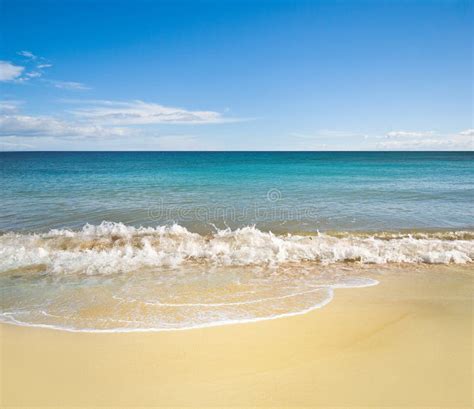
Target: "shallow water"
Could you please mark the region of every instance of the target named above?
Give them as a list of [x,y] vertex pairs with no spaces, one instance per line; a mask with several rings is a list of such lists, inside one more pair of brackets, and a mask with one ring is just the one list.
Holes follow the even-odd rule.
[[399,234],[380,233],[374,236],[363,234],[276,235],[250,227],[234,230],[219,230],[209,236],[193,233],[178,225],[142,229],[104,221],[100,226],[87,225],[81,230],[52,230],[47,233],[8,233],[0,236],[0,319],[6,322],[78,331],[112,332],[177,330],[262,320],[302,314],[324,306],[332,300],[335,289],[372,286],[378,284],[378,278],[364,274],[360,267],[366,265],[382,266],[403,263],[407,265],[434,264],[471,264],[474,258],[474,241],[470,232]]
[[68,330],[108,332],[176,330],[262,320],[301,314],[324,306],[332,300],[335,289],[373,286],[382,278],[381,270],[398,266],[408,269],[431,264],[471,265],[474,259],[473,205],[474,177],[471,153],[169,153],[0,153],[3,194],[0,203],[0,317],[3,322]]
[[113,277],[107,276],[84,277],[76,274],[56,277],[44,273],[4,276],[0,277],[2,321],[24,325],[39,326],[77,331],[110,332],[177,330],[255,321],[301,314],[322,307],[333,299],[333,289],[370,286],[377,283],[375,279],[357,277],[335,271],[316,270],[311,266],[300,266],[296,268],[288,266],[273,269],[242,267],[238,268],[204,268],[200,266],[188,266],[179,270],[151,269]]

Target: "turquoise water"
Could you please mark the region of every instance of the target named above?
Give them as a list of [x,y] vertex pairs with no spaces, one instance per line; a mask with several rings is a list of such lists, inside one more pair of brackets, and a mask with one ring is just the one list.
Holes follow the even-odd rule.
[[421,264],[468,264],[474,261],[473,205],[474,182],[473,153],[1,153],[2,194],[0,204],[0,322],[76,331],[118,332],[179,330],[288,317],[313,311],[331,302],[338,289],[374,286],[383,278],[383,272],[393,267],[398,271],[416,269]]
[[101,153],[46,152],[42,153],[0,153],[0,168],[2,183],[2,198],[0,202],[0,231],[46,231],[52,228],[78,228],[87,223],[98,224],[105,220],[136,226],[151,226],[175,222],[197,232],[212,232],[213,226],[234,228],[255,224],[259,229],[277,232],[353,231],[429,229],[471,229],[474,225],[474,172],[472,152],[450,153],[418,152],[366,153],[283,153],[227,152],[205,153],[151,152]]

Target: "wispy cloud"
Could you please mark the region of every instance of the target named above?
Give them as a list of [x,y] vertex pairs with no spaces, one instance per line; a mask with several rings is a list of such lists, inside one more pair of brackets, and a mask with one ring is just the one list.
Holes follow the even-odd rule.
[[467,129],[465,130],[460,132],[460,135],[465,136],[467,136],[474,137],[474,129]]
[[14,81],[20,78],[25,68],[26,67],[15,65],[8,61],[0,61],[0,81],[4,82],[13,81]]
[[4,101],[0,101],[0,114],[11,114],[15,113],[19,111],[19,107],[22,103],[22,101],[12,100],[2,100]]
[[0,61],[0,81],[10,81],[16,83],[23,83],[33,79],[42,77],[46,68],[53,67],[45,58],[37,56],[30,51],[24,50],[16,53],[24,58],[23,62],[19,64],[8,61]]
[[238,121],[240,119],[226,117],[221,113],[214,111],[197,111],[180,108],[166,106],[154,103],[149,103],[138,100],[125,102],[121,101],[93,100],[88,102],[81,101],[82,107],[72,110],[71,113],[80,120],[86,120],[90,122],[112,125],[129,125],[168,124],[213,124]]
[[114,127],[106,127],[95,124],[84,124],[44,115],[26,115],[19,112],[19,102],[15,101],[0,101],[0,137],[58,137],[62,138],[79,137],[122,137],[131,134],[131,130],[126,128]]
[[473,150],[474,146],[474,129],[467,129],[459,132],[445,133],[440,133],[433,131],[414,131],[398,130],[390,131],[384,134],[367,134],[345,131],[323,130],[308,134],[292,133],[290,136],[297,139],[290,149],[305,150]]
[[82,83],[78,82],[69,81],[51,80],[44,80],[49,83],[55,87],[60,89],[75,90],[87,90],[91,88]]
[[22,51],[17,52],[18,55],[25,57],[32,60],[36,60],[39,58],[30,51],[24,50]]
[[42,76],[42,73],[37,71],[31,71],[33,72],[29,72],[25,74],[25,77],[30,78],[28,79],[38,78]]
[[434,131],[392,131],[387,133],[385,137],[374,145],[376,149],[389,150],[473,150],[474,146],[473,141],[474,130],[469,129],[455,133],[438,133]]
[[130,133],[128,129],[115,127],[106,127],[95,125],[85,125],[74,123],[48,116],[40,116],[16,115],[0,115],[0,136],[42,137],[44,136],[65,137],[98,137],[125,136]]
[[389,138],[420,138],[432,136],[435,133],[432,131],[405,131],[401,130],[403,131],[390,131],[385,135]]
[[[0,137],[19,138],[41,138],[45,137],[62,138],[107,138],[117,139],[134,137],[143,139],[156,137],[156,133],[151,133],[136,125],[147,124],[172,123],[192,123],[196,124],[209,123],[221,123],[227,120],[222,114],[212,111],[190,111],[182,109],[171,108],[156,104],[148,104],[138,101],[130,102],[96,101],[81,101],[84,107],[74,111],[72,116],[67,114],[60,117],[44,115],[31,115],[22,113],[19,107],[20,101],[0,101]],[[162,137],[157,145],[165,149],[176,149],[182,145],[189,149],[198,146],[194,136],[184,135],[167,135]],[[76,104],[80,102],[76,100]]]
[[23,50],[16,53],[24,59],[19,63],[13,63],[9,61],[0,61],[0,81],[7,82],[18,83],[16,84],[26,83],[35,79],[40,79],[44,84],[48,84],[58,89],[71,90],[87,90],[91,88],[80,82],[50,79],[44,78],[47,69],[53,67],[52,63],[44,57],[36,55],[32,52],[28,50]]

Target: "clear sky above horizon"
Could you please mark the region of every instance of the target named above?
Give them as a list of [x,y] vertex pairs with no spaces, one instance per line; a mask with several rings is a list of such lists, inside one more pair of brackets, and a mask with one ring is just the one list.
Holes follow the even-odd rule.
[[471,150],[473,146],[473,2],[464,0],[280,1],[256,1],[34,0],[1,0],[0,8],[0,150]]

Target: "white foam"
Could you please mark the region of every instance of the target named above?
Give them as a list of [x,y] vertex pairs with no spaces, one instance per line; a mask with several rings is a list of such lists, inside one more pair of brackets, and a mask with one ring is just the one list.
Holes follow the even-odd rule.
[[118,223],[103,222],[99,226],[87,225],[78,231],[63,229],[40,234],[7,233],[0,236],[0,286],[3,296],[0,300],[0,321],[14,324],[81,332],[111,333],[115,332],[170,331],[263,321],[304,314],[327,305],[333,298],[335,289],[375,286],[379,281],[353,276],[338,264],[342,262],[375,263],[471,263],[474,258],[474,241],[470,232],[400,234],[380,233],[376,235],[360,234],[275,235],[250,226],[235,230],[225,229],[206,236],[191,232],[179,225],[139,228]]
[[141,268],[154,267],[172,267],[192,262],[223,266],[274,265],[285,263],[307,261],[325,263],[356,261],[363,263],[471,263],[474,258],[474,240],[452,239],[452,233],[446,241],[441,235],[416,237],[408,235],[386,237],[347,235],[340,237],[322,234],[312,236],[292,235],[277,236],[269,232],[263,232],[254,227],[246,227],[235,230],[225,229],[208,236],[193,233],[179,225],[138,228],[120,223],[103,222],[99,225],[86,225],[81,231],[55,230],[42,234],[30,234],[8,233],[0,236],[0,271],[10,271],[14,269],[41,267],[51,273],[109,274],[134,271]]

